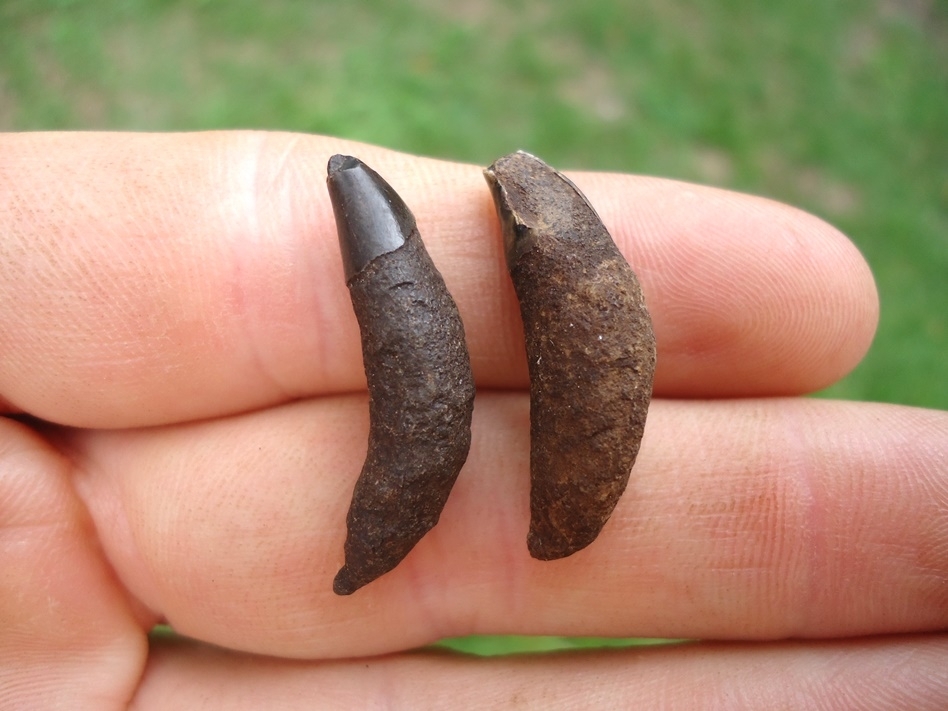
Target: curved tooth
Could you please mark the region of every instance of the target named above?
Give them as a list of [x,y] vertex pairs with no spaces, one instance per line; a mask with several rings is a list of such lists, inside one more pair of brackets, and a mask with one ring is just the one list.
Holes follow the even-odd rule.
[[462,324],[457,307],[423,245],[411,212],[394,190],[380,176],[356,158],[335,155],[329,162],[327,182],[335,215],[348,287],[361,333],[363,356],[369,395],[370,427],[367,457],[356,484],[347,518],[345,562],[332,583],[335,593],[346,596],[394,568],[436,523],[470,448],[474,382]]
[[498,159],[485,172],[503,229],[508,268],[520,303],[530,375],[531,421],[531,520],[527,543],[531,555],[543,561],[565,557],[589,545],[605,525],[627,485],[644,430],[656,360],[655,339],[639,282],[590,203],[570,180],[534,156],[520,151]]

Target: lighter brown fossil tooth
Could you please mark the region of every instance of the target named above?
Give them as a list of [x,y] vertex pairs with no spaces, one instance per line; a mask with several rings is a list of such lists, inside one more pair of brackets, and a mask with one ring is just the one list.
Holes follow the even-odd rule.
[[651,393],[656,354],[654,334],[639,282],[590,203],[570,180],[534,156],[519,151],[496,160],[485,172],[503,229],[508,267],[521,307],[530,377],[531,425],[531,519],[527,545],[532,556],[545,561],[565,557],[589,545],[599,535],[625,489],[642,439]]

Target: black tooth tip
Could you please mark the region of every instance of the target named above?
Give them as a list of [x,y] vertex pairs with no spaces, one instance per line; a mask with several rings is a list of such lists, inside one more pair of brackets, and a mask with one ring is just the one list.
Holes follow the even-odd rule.
[[351,156],[340,154],[334,154],[329,160],[327,167],[327,173],[330,177],[339,171],[351,169],[363,164],[356,158]]
[[402,246],[415,228],[415,220],[407,205],[385,180],[361,161],[351,156],[336,155],[329,159],[327,183],[335,216],[345,272],[347,282],[374,259]]

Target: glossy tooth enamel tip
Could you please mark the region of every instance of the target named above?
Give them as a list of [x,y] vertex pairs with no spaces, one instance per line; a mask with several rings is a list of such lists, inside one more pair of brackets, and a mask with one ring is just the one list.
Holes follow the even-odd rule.
[[348,281],[378,256],[400,248],[415,228],[415,220],[407,206],[389,184],[374,171],[357,158],[338,154],[331,157],[327,166],[327,183],[336,221],[346,280]]
[[360,165],[364,165],[357,159],[351,156],[336,154],[330,158],[327,168],[327,172],[330,177],[339,171],[354,168]]

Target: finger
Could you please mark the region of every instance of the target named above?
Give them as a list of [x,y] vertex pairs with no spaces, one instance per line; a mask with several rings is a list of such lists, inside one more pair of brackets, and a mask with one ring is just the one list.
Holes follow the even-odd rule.
[[484,659],[432,652],[366,660],[309,663],[245,656],[182,642],[157,646],[132,709],[196,708],[211,697],[220,709],[250,709],[276,706],[282,709],[359,709],[381,707],[389,709],[566,709],[591,708],[704,709],[757,709],[866,711],[900,709],[939,711],[948,706],[948,636],[924,638],[886,638],[839,642],[776,644],[706,644],[638,648],[605,652],[579,652]]
[[525,395],[487,394],[477,400],[472,450],[438,524],[396,569],[347,599],[334,596],[330,584],[341,563],[346,509],[365,446],[365,402],[359,397],[304,403],[223,421],[127,433],[78,433],[71,444],[81,475],[79,483],[111,563],[132,594],[184,634],[227,647],[282,656],[352,656],[406,649],[449,636],[484,633],[762,639],[845,636],[932,630],[948,627],[948,414],[901,407],[777,399],[710,403],[655,401],[629,488],[599,538],[589,548],[558,562],[540,562],[528,557],[525,541],[528,522],[528,408]]
[[[479,387],[524,388],[526,371],[517,304],[505,270],[498,225],[480,168],[421,159],[368,146],[319,137],[240,132],[184,135],[22,134],[0,137],[0,329],[0,395],[13,406],[52,421],[87,426],[126,426],[194,419],[256,408],[307,395],[353,391],[364,387],[357,328],[345,287],[325,181],[326,160],[334,151],[357,153],[387,178],[414,209],[422,235],[461,309]],[[875,327],[877,307],[872,277],[855,248],[838,232],[808,214],[764,200],[676,182],[626,176],[574,174],[640,276],[655,322],[659,345],[658,394],[688,396],[798,393],[822,387],[848,371],[864,354]]]
[[0,417],[0,630],[0,709],[78,708],[123,709],[137,684],[145,662],[146,646],[145,630],[151,622],[143,617],[136,619],[123,592],[103,560],[86,513],[68,482],[68,463],[23,426]]

